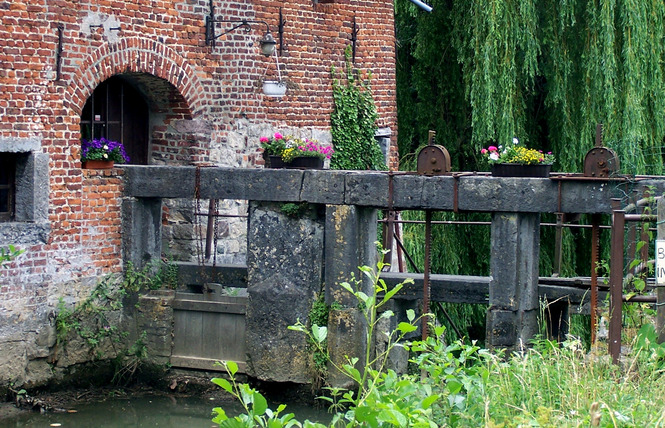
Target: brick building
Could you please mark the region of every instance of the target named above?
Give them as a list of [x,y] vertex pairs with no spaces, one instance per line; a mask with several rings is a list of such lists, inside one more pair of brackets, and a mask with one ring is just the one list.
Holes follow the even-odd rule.
[[[59,299],[71,306],[82,300],[101,276],[122,271],[120,204],[122,199],[122,170],[83,170],[80,161],[81,139],[102,136],[122,141],[136,164],[212,164],[230,167],[261,167],[258,138],[277,130],[330,143],[329,121],[332,107],[331,66],[343,68],[345,47],[355,45],[355,67],[373,72],[372,86],[390,166],[397,166],[393,3],[375,0],[125,0],[0,0],[0,249],[11,243],[26,252],[0,270],[0,384],[12,382],[38,385],[53,377],[54,315]],[[234,262],[242,258],[242,225],[229,220],[219,244],[220,256]],[[164,207],[164,224],[170,227],[165,247],[178,252],[177,237],[181,220],[180,207]],[[279,63],[281,75],[291,83],[284,98],[264,96],[260,81],[276,77]],[[268,28],[277,42],[277,54],[266,58],[259,51],[259,42]],[[212,13],[216,21],[208,34],[220,37],[206,41],[206,20]],[[228,212],[243,212],[242,204],[226,201]],[[237,21],[253,21],[225,34]]]

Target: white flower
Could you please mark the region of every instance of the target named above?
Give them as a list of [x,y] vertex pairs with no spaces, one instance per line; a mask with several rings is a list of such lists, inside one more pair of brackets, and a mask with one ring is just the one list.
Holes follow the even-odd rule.
[[106,160],[108,158],[108,154],[104,153],[103,156]]
[[103,148],[104,150],[108,150],[109,149],[108,145],[104,145]]
[[512,140],[514,145],[520,144],[519,143],[519,142],[518,138],[514,137],[513,136],[513,140]]
[[492,152],[489,156],[490,159],[496,161],[499,159],[499,154],[496,152]]

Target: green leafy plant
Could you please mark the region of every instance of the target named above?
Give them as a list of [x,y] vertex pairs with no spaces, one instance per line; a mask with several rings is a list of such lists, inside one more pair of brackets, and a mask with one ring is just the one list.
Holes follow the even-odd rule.
[[103,358],[102,344],[110,344],[115,350],[115,346],[128,336],[128,332],[120,331],[116,320],[118,312],[123,306],[122,300],[126,294],[125,288],[118,287],[114,278],[109,276],[101,280],[86,299],[74,308],[68,307],[62,298],[59,299],[55,322],[57,343],[61,346],[66,345],[71,331],[75,332],[89,347],[89,352],[99,358]]
[[331,130],[335,151],[331,159],[331,167],[336,169],[355,170],[385,170],[386,166],[382,152],[375,138],[378,116],[371,89],[370,83],[371,75],[366,79],[360,78],[358,71],[353,69],[351,58],[351,51],[347,48],[345,52],[346,71],[343,77],[338,75],[337,71],[334,67],[330,70],[333,78],[333,111],[331,115]]
[[303,424],[297,421],[293,413],[281,414],[287,406],[282,404],[274,411],[268,407],[267,401],[261,393],[243,383],[236,382],[235,377],[238,370],[237,364],[232,361],[221,362],[230,378],[230,381],[224,378],[213,378],[212,382],[219,386],[239,401],[246,412],[234,417],[229,417],[221,406],[213,409],[213,422],[219,424],[220,428],[249,428],[253,427],[276,428],[300,427],[315,428],[325,428],[325,425],[307,421]]
[[176,289],[178,282],[178,265],[167,259],[159,259],[146,264],[142,269],[137,269],[132,262],[127,262],[122,285],[127,292],[137,292],[143,290],[154,290],[163,288]]
[[17,249],[14,245],[10,245],[6,248],[0,248],[0,268],[4,267],[5,263],[9,262],[25,252],[25,250],[21,250]]
[[287,216],[295,218],[299,218],[307,211],[310,206],[307,202],[303,202],[299,203],[283,203],[280,208],[280,211]]

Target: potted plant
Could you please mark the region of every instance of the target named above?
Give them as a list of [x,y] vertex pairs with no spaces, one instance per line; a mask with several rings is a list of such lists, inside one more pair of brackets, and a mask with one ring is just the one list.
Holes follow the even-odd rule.
[[268,80],[263,80],[263,92],[266,96],[273,97],[281,97],[285,95],[287,89],[287,85],[284,81]]
[[115,162],[122,163],[129,162],[129,158],[122,143],[115,141],[111,141],[105,138],[89,140],[83,139],[82,144],[81,156],[82,168],[87,169],[105,169],[112,168]]
[[528,148],[520,144],[518,138],[513,138],[512,144],[505,146],[491,146],[481,149],[481,154],[486,157],[491,166],[492,175],[503,177],[548,177],[551,167],[555,160],[554,156],[551,152],[545,153],[541,151]]
[[325,159],[330,159],[334,151],[332,147],[320,145],[316,140],[294,138],[290,136],[285,136],[280,133],[276,133],[271,137],[260,137],[261,145],[264,151],[264,157],[267,167],[276,168],[288,168],[321,169]]

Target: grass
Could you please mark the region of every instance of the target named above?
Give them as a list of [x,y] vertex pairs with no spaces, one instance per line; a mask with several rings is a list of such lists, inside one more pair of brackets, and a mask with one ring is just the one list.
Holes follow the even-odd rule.
[[594,352],[587,354],[579,341],[568,341],[560,348],[548,342],[540,342],[535,348],[520,354],[515,354],[506,359],[493,354],[487,357],[486,362],[489,373],[483,398],[485,411],[483,416],[485,427],[522,427],[526,426],[559,427],[597,426],[602,427],[645,426],[654,427],[665,426],[665,385],[662,371],[656,361],[650,359],[648,350],[641,350],[626,359],[621,367],[612,364],[606,353]]

